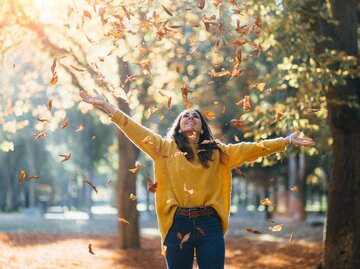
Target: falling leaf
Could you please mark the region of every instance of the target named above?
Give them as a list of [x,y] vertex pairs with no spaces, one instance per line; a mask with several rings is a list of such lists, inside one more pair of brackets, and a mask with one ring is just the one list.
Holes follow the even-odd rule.
[[296,132],[298,136],[300,136],[300,132],[298,128],[296,128]]
[[206,119],[211,120],[216,118],[216,114],[210,111],[204,111],[201,113]]
[[45,119],[37,118],[38,121],[43,122],[49,123],[49,120],[44,118]]
[[263,91],[265,87],[266,83],[254,83],[254,84],[249,87],[251,88],[255,88],[259,90],[259,91]]
[[132,193],[131,192],[129,200],[130,199],[132,201],[136,201],[137,199],[137,197]]
[[53,77],[56,73],[55,70],[57,62],[57,58],[54,58],[51,68],[51,73],[52,71]]
[[109,186],[111,184],[112,180],[110,179],[109,178],[106,182],[106,185]]
[[83,182],[87,184],[93,188],[96,193],[98,193],[98,192],[96,188],[91,181],[84,179]]
[[51,80],[50,83],[50,85],[55,85],[58,81],[58,76],[56,75],[54,75]]
[[174,15],[163,5],[162,4],[163,9],[168,15],[172,17]]
[[147,111],[148,112],[147,119],[149,119],[151,115],[158,111],[159,109],[160,108],[153,107],[149,107]]
[[44,132],[39,132],[35,137],[35,139],[39,139],[42,138],[46,136],[46,133]]
[[185,103],[188,101],[188,93],[191,93],[192,91],[188,89],[185,85],[182,85],[181,88],[182,98]]
[[83,16],[89,18],[90,21],[92,18],[92,17],[89,11],[85,10],[83,12]]
[[320,108],[307,108],[306,110],[309,112],[317,112],[321,110]]
[[33,175],[29,175],[28,178],[28,180],[35,179],[39,179],[39,176]]
[[137,80],[135,79],[139,76],[135,74],[131,74],[133,75],[127,76],[126,80],[125,78],[125,83],[128,83],[126,82]]
[[257,141],[256,144],[256,146],[262,149],[263,150],[269,150],[269,148],[265,147],[264,142],[265,141]]
[[182,237],[182,234],[179,232],[177,232],[176,236],[177,234],[177,239],[178,237],[181,241]]
[[22,169],[21,168],[20,175],[19,182],[21,185],[24,180],[26,175],[26,174],[24,170]]
[[241,176],[241,177],[246,178],[246,175],[238,168],[234,168],[234,170],[233,168],[234,172]]
[[250,102],[250,98],[249,96],[245,96],[245,97],[236,103],[234,104],[238,105],[241,105],[242,103],[243,107],[243,108],[245,111],[249,111],[251,107]]
[[208,73],[212,76],[210,77],[217,77],[230,76],[231,74],[232,73],[228,70],[223,70],[219,72],[215,72],[215,70],[213,69]]
[[52,109],[52,99],[49,99],[47,105],[48,110],[51,111]]
[[95,255],[95,253],[94,253],[92,248],[92,244],[89,244],[88,246],[88,250],[90,254]]
[[78,67],[74,67],[76,66],[70,64],[70,67],[77,71],[82,72],[86,71],[85,70]]
[[290,191],[297,192],[299,191],[299,188],[296,186],[289,188],[292,190]]
[[112,55],[115,50],[115,48],[114,48],[112,49],[111,49],[107,55],[108,56]]
[[161,254],[163,257],[166,257],[167,247],[168,246],[163,245],[162,247]]
[[151,74],[151,72],[149,68],[150,62],[150,60],[146,59],[145,59],[141,61],[140,64],[143,70],[143,72],[146,76],[146,74]]
[[288,242],[292,242],[292,241],[294,237],[294,232],[291,233],[291,234]]
[[232,119],[230,122],[231,125],[236,128],[240,128],[248,124],[248,122],[245,122],[240,119],[241,120],[236,119]]
[[184,236],[181,241],[179,245],[180,249],[182,249],[184,243],[187,242],[190,237],[190,233],[189,233],[185,235]]
[[262,205],[271,206],[272,204],[271,200],[268,198],[264,198],[266,199],[261,200],[261,203]]
[[84,130],[84,126],[85,125],[81,124],[80,125],[75,131],[75,132],[79,132],[83,130]]
[[126,16],[129,21],[130,21],[131,17],[130,19],[130,15],[128,11],[124,5],[120,5],[123,10],[124,11]]
[[262,234],[262,232],[254,229],[248,228],[247,228],[244,230],[250,233],[257,234]]
[[237,143],[238,142],[240,141],[238,137],[239,136],[234,135],[234,139]]
[[148,190],[153,193],[157,192],[156,191],[157,185],[158,184],[157,182],[153,183],[151,178],[150,178],[148,174],[146,176]]
[[143,167],[143,165],[138,163],[138,164],[135,165],[135,168],[129,169],[128,170],[133,173],[135,174],[136,173]]
[[62,124],[61,129],[63,129],[68,125],[69,119],[67,118]]
[[180,156],[184,156],[187,155],[187,152],[184,152],[178,151],[174,153],[173,156],[174,157]]
[[69,160],[71,156],[71,154],[65,155],[67,154],[61,154],[57,155],[64,158],[63,159],[61,162],[62,163]]
[[277,224],[279,225],[275,225],[272,227],[267,228],[270,230],[268,231],[277,232],[278,232],[282,230],[282,226],[284,225],[281,224]]
[[279,111],[277,112],[276,113],[276,120],[281,120],[285,115],[283,112]]
[[121,217],[117,218],[118,222],[123,223],[129,225],[129,222],[123,218],[119,218]]
[[196,231],[197,229],[202,235],[206,235],[206,234],[202,228],[198,227],[196,227]]

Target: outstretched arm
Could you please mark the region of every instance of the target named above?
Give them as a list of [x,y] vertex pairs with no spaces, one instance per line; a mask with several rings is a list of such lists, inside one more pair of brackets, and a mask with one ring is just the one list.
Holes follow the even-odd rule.
[[84,102],[91,104],[100,108],[107,112],[111,117],[111,119],[138,148],[146,153],[153,159],[166,155],[166,150],[165,150],[167,142],[159,135],[147,128],[131,119],[130,117],[120,110],[115,108],[107,102],[103,96],[96,90],[94,89],[95,96],[90,96],[87,92],[83,91],[80,92],[80,96]]
[[238,166],[244,162],[252,162],[256,160],[261,157],[265,157],[272,154],[272,153],[284,151],[285,150],[285,146],[290,144],[300,146],[314,146],[316,143],[312,139],[299,137],[296,132],[284,138],[280,138],[264,140],[259,142],[243,142],[241,143],[224,145],[224,152],[228,155],[229,159],[228,166],[231,168]]

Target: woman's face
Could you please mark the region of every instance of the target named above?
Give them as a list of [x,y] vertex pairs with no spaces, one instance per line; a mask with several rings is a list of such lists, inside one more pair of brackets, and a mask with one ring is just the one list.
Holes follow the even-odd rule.
[[193,132],[200,133],[202,129],[202,124],[200,116],[198,112],[192,109],[185,111],[180,120],[180,129],[182,133],[191,132]]

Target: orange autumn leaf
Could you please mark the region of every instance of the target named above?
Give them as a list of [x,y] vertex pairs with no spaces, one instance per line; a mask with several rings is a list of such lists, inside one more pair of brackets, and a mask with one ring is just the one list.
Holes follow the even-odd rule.
[[89,18],[90,21],[92,18],[92,17],[89,11],[85,10],[83,12],[83,16]]
[[137,199],[137,197],[132,193],[131,192],[129,200],[130,199],[132,201],[136,201]]
[[276,113],[276,120],[281,120],[285,115],[283,112],[279,111],[277,112]]
[[168,15],[172,17],[174,15],[163,5],[162,4],[163,9]]
[[89,244],[88,246],[88,250],[90,254],[95,255],[95,253],[94,253],[92,248],[92,244]]
[[236,128],[240,128],[247,125],[248,123],[249,122],[245,122],[240,119],[241,120],[236,119],[232,119],[230,122],[231,125]]
[[97,194],[98,192],[96,188],[91,181],[85,179],[83,180],[82,181],[87,184],[94,189],[94,190]]
[[43,119],[39,118],[37,118],[38,121],[43,122],[49,123],[49,120],[44,118]]
[[249,228],[247,228],[244,230],[250,233],[257,234],[262,234],[262,232],[261,231]]
[[188,93],[192,93],[192,91],[188,89],[185,85],[182,85],[181,87],[182,99],[185,103],[188,102]]
[[279,225],[275,225],[273,226],[268,228],[270,232],[271,231],[274,232],[278,232],[282,230],[282,226],[284,225],[281,224],[277,224]]
[[136,173],[144,166],[141,164],[137,164],[136,163],[135,168],[129,169],[128,170],[133,173],[135,174]]
[[296,132],[298,136],[300,136],[300,132],[298,128],[296,128]]
[[289,188],[292,190],[290,191],[297,192],[298,192],[299,188],[296,186]]
[[109,53],[108,52],[106,56],[108,56],[112,55],[115,50],[115,48],[114,48],[110,50]]
[[233,168],[234,172],[241,176],[241,177],[246,178],[247,178],[245,174],[238,168],[234,168],[234,170]]
[[261,200],[261,203],[262,205],[271,206],[272,204],[271,200],[268,198],[264,198],[266,199]]
[[117,217],[118,222],[123,223],[129,225],[129,222],[123,218],[119,217],[118,219]]
[[146,174],[146,176],[148,191],[149,191],[153,193],[157,192],[156,191],[157,185],[158,184],[157,182],[153,183],[151,178],[150,178],[148,174]]
[[254,83],[254,84],[249,87],[251,88],[255,88],[259,90],[259,91],[263,91],[265,87],[266,83]]
[[55,70],[57,62],[57,58],[54,58],[51,68],[51,73],[52,71],[53,77],[56,73]]
[[201,113],[206,119],[211,120],[216,118],[216,114],[210,111],[204,111]]
[[149,70],[150,60],[146,59],[145,59],[141,61],[140,60],[140,64],[143,70],[143,72],[145,75],[148,74],[152,74],[150,68]]
[[168,246],[163,245],[162,247],[161,254],[163,257],[166,257],[167,247]]
[[[82,72],[86,71],[83,69],[70,64],[70,67],[77,71]],[[86,37],[88,38],[87,35]]]
[[46,136],[46,133],[44,132],[39,132],[35,137],[35,139],[39,139],[42,138]]
[[201,228],[200,227],[196,227],[196,231],[197,230],[201,233],[199,234],[206,235],[205,231]]
[[129,21],[131,20],[130,15],[128,11],[124,5],[120,5],[124,12],[126,16]]
[[190,237],[190,233],[189,233],[185,235],[184,236],[181,241],[179,245],[180,249],[182,249],[184,243],[187,242]]
[[52,109],[52,99],[49,99],[47,105],[48,110],[51,111]]
[[198,5],[197,5],[200,10],[204,9],[205,5],[205,0],[199,0]]
[[26,176],[26,174],[24,170],[22,169],[21,168],[20,175],[19,182],[21,185],[24,180]]
[[81,124],[80,125],[75,131],[75,132],[79,132],[83,130],[84,130],[84,126],[85,125]]
[[182,234],[179,232],[177,232],[176,236],[177,234],[177,239],[178,237],[181,241],[182,237]]
[[39,176],[33,175],[29,175],[28,178],[28,180],[35,179],[39,179]]
[[61,129],[63,129],[68,125],[69,119],[67,118],[62,124]]
[[231,74],[232,73],[228,70],[223,70],[219,72],[216,72],[213,68],[209,73],[211,77],[217,77],[230,76]]
[[256,146],[262,149],[263,150],[269,150],[269,148],[265,147],[264,142],[265,141],[257,141],[256,144]]
[[61,160],[61,164],[62,163],[69,160],[71,156],[71,154],[65,155],[67,154],[60,154],[57,156],[63,157],[63,160]]
[[55,85],[58,81],[58,76],[56,75],[54,75],[50,81],[50,85]]
[[250,101],[250,97],[249,96],[245,96],[245,97],[236,103],[234,104],[239,105],[243,104],[241,105],[243,105],[243,109],[246,111],[249,111],[251,107]]

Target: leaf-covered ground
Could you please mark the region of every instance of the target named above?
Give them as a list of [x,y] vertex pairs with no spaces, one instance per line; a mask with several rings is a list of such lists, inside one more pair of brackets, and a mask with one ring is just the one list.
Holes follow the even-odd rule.
[[[160,237],[142,237],[142,248],[138,250],[121,250],[116,247],[116,236],[98,236],[71,234],[33,233],[0,233],[0,269],[18,269],[22,268],[33,269],[84,268],[143,268],[165,268],[165,262],[160,253]],[[296,241],[288,242],[266,241],[255,235],[247,238],[236,236],[227,237],[226,264],[225,269],[253,269],[258,268],[267,269],[284,268],[300,269],[313,268],[320,261],[322,249],[319,242]],[[88,246],[91,242],[94,255],[88,253]],[[193,268],[198,268],[195,264]]]

